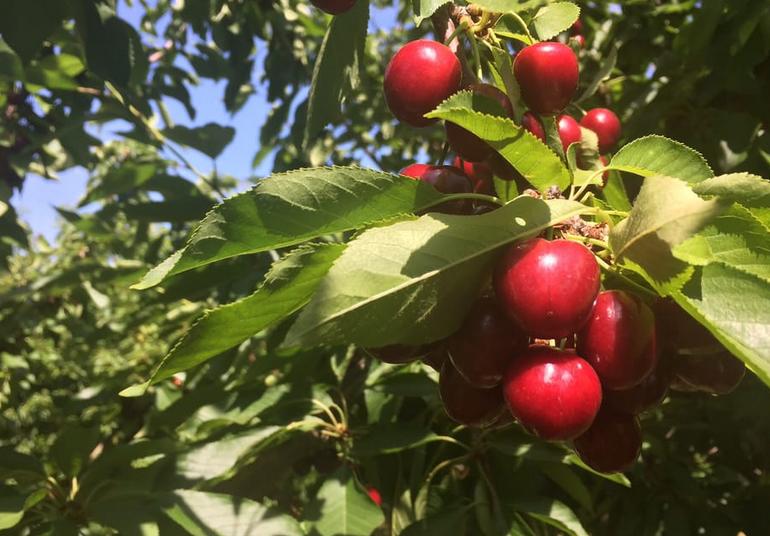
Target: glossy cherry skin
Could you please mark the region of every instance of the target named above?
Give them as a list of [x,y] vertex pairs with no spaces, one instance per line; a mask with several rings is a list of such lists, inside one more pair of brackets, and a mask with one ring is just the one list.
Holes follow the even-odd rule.
[[571,351],[561,351],[545,345],[533,345],[528,350],[512,359],[503,380],[503,391],[509,409],[520,424],[532,433],[546,440],[572,440],[587,430],[593,421],[601,405],[602,391],[598,376],[586,361]]
[[510,246],[499,260],[494,273],[493,282],[498,301],[508,315],[526,333],[533,338],[552,339],[567,337],[581,329],[589,318],[600,287],[600,269],[591,251],[581,244],[565,240],[548,241],[538,238]]
[[582,134],[579,123],[575,119],[568,115],[560,115],[558,118],[558,129],[559,135],[564,151],[566,152],[569,146],[574,143],[580,143],[582,138]]
[[578,334],[578,353],[582,356],[594,367],[606,388],[618,390],[628,389],[642,382],[652,371],[657,363],[657,356],[655,340],[655,319],[651,309],[637,296],[623,291],[613,290],[600,293],[597,298],[588,322]]
[[467,382],[448,359],[442,367],[439,378],[439,390],[441,399],[446,412],[456,422],[470,426],[486,426],[496,421],[504,410],[504,402],[501,388],[481,389],[473,386]]
[[522,117],[521,123],[522,127],[531,133],[539,139],[545,143],[546,139],[544,128],[541,122],[537,116],[531,112],[526,112]]
[[589,429],[583,434],[574,440],[573,445],[578,455],[588,466],[601,473],[613,473],[625,471],[635,463],[641,451],[642,437],[640,424],[637,417],[633,415],[618,413],[603,407]]
[[596,108],[587,112],[585,116],[580,120],[580,125],[593,131],[597,134],[599,145],[599,152],[605,153],[613,149],[619,140],[621,135],[621,124],[617,115],[609,109],[601,108]]
[[528,337],[516,328],[500,308],[492,297],[481,297],[475,302],[459,330],[452,335],[447,342],[448,354],[455,367],[471,385],[481,388],[490,388],[500,384],[508,364],[512,356],[525,350],[528,346]]
[[629,389],[623,390],[604,390],[604,405],[618,412],[637,415],[657,407],[667,395],[674,375],[671,356],[660,355],[655,369],[639,384]]
[[355,4],[357,0],[311,0],[311,3],[318,8],[331,15],[338,15],[349,11]]
[[406,364],[420,359],[426,355],[429,349],[428,345],[422,345],[414,346],[397,344],[376,348],[368,348],[364,349],[366,353],[375,358],[386,363],[393,364]]
[[485,162],[470,162],[462,160],[458,155],[453,162],[453,166],[462,170],[465,175],[470,179],[473,184],[473,191],[477,193],[482,193],[488,195],[495,195],[495,191],[493,179],[493,173],[489,165]]
[[[454,151],[464,159],[473,162],[481,162],[493,153],[494,149],[481,139],[467,130],[451,122],[445,122],[447,140]],[[503,117],[513,117],[513,107],[507,95],[495,86],[488,84],[473,84],[466,88],[475,94],[491,100],[498,104]]]
[[[462,193],[469,193],[473,191],[473,185],[470,180],[460,169],[453,166],[434,166],[423,164],[412,164],[402,170],[401,174],[430,184],[440,192],[447,194]],[[469,214],[473,205],[467,200],[445,202],[431,208],[430,211],[451,214]]]
[[554,42],[542,42],[526,47],[517,54],[514,63],[514,75],[521,89],[521,95],[528,108],[534,112],[543,115],[550,115],[558,113],[566,107],[574,96],[578,83],[579,72],[578,61],[572,49],[566,45]]
[[678,380],[698,391],[716,395],[728,394],[737,388],[745,375],[746,369],[744,363],[725,351],[713,354],[693,355],[679,355],[675,358],[674,371]]
[[424,127],[436,121],[423,116],[436,108],[439,104],[460,89],[462,73],[461,64],[453,52],[443,44],[429,40],[417,40],[407,44],[398,51],[391,60],[386,70],[384,78],[384,90],[386,101],[391,111],[399,120],[416,127]]

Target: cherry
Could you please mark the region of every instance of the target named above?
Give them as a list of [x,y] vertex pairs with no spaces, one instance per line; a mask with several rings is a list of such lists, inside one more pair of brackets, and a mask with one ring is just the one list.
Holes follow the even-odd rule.
[[357,0],[311,0],[311,3],[318,8],[327,13],[333,15],[338,15],[349,11],[355,4]]
[[574,40],[577,44],[580,49],[585,48],[585,42],[586,44],[585,37],[579,34],[577,35],[572,36],[571,40]]
[[642,440],[641,428],[637,417],[633,415],[618,413],[603,407],[589,429],[583,434],[575,439],[573,444],[578,455],[588,466],[599,472],[606,473],[613,473],[627,470],[637,459],[640,453]]
[[462,72],[460,61],[448,47],[438,42],[427,40],[416,40],[405,45],[395,54],[387,67],[384,78],[384,89],[386,101],[391,111],[399,120],[416,127],[426,126],[436,121],[423,117],[460,88]]
[[504,408],[504,401],[500,387],[485,389],[475,387],[468,383],[456,369],[448,359],[442,367],[439,378],[439,392],[446,412],[451,418],[459,423],[471,426],[483,426],[495,422]]
[[578,352],[594,367],[606,388],[618,390],[627,389],[639,384],[654,368],[657,362],[657,356],[655,340],[655,319],[651,310],[639,297],[623,291],[613,290],[600,293],[596,299],[593,310],[588,321],[578,335]]
[[508,364],[513,355],[526,349],[528,345],[528,337],[515,328],[492,297],[481,297],[475,302],[460,329],[449,338],[447,345],[448,354],[455,367],[470,384],[480,388],[489,388],[500,384]]
[[[480,138],[467,130],[451,122],[445,122],[447,140],[454,151],[464,159],[473,162],[479,162],[491,155],[494,149]],[[495,86],[488,84],[473,84],[466,88],[473,92],[474,96],[478,95],[491,100],[498,104],[504,117],[513,117],[513,107],[507,95]]]
[[558,118],[558,132],[565,153],[570,145],[574,143],[580,143],[582,138],[582,134],[579,123],[573,118],[567,115],[560,115]]
[[621,124],[617,115],[609,109],[603,108],[596,108],[587,112],[580,122],[582,126],[591,130],[597,134],[599,143],[599,152],[605,153],[611,150],[616,144],[620,138],[621,134]]
[[[412,164],[401,171],[402,175],[410,177],[432,185],[438,191],[446,194],[463,193],[469,193],[473,191],[473,186],[469,178],[464,175],[460,169],[452,166],[434,166],[423,164]],[[468,214],[473,206],[467,199],[442,203],[429,209],[434,212],[441,212],[449,214]]]
[[363,350],[373,357],[390,364],[406,364],[417,360],[425,356],[430,348],[426,345],[413,346],[396,344],[377,348],[367,348]]
[[440,372],[444,362],[448,360],[448,356],[444,342],[442,341],[435,344],[431,350],[422,358],[423,362],[432,368],[437,372]]
[[549,115],[558,113],[569,104],[577,88],[579,73],[578,61],[572,49],[566,45],[555,42],[542,42],[526,47],[517,54],[514,64],[514,74],[520,86],[522,97],[529,109],[536,113]]
[[568,33],[572,36],[574,36],[579,35],[583,33],[584,25],[584,24],[581,19],[577,19],[570,28]]
[[523,128],[527,130],[539,139],[545,143],[546,139],[544,128],[542,124],[537,116],[531,112],[526,112],[522,117],[521,123]]
[[604,404],[618,412],[637,415],[656,407],[663,401],[668,393],[673,377],[672,361],[668,356],[660,355],[658,363],[654,370],[639,384],[629,389],[623,390],[604,390]]
[[458,155],[453,162],[453,166],[462,170],[465,175],[470,179],[473,184],[473,191],[477,193],[481,193],[489,195],[495,195],[495,191],[493,179],[493,173],[488,163],[484,162],[470,162],[462,160]]
[[602,395],[601,385],[598,376],[588,363],[572,351],[561,351],[545,345],[534,345],[522,354],[513,358],[506,372],[503,383],[503,392],[510,411],[520,424],[537,436],[547,440],[567,440],[575,438],[587,430],[593,421],[601,405]]
[[499,302],[510,318],[532,337],[544,339],[564,338],[578,331],[588,320],[600,286],[600,272],[599,267],[591,251],[581,244],[564,240],[547,241],[537,238],[510,246],[497,264],[493,280],[495,291]]
[[378,507],[382,507],[382,500],[380,492],[376,488],[372,487],[367,487],[367,493],[370,498]]
[[743,362],[739,360],[726,351],[713,354],[705,354],[677,355],[674,364],[674,371],[678,380],[698,391],[716,395],[722,395],[727,394],[735,390],[745,376],[746,368]]

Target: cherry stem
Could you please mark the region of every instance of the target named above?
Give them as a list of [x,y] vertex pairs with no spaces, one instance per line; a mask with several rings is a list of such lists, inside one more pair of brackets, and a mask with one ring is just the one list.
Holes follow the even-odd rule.
[[465,33],[467,29],[467,25],[463,22],[460,22],[456,27],[454,31],[450,35],[450,36],[445,39],[444,43],[447,47],[451,44],[454,39],[458,38],[459,35]]
[[467,28],[469,35],[468,35],[471,46],[473,57],[473,61],[475,69],[475,74],[480,81],[483,77],[482,66],[478,44],[475,35]]
[[592,182],[597,176],[601,176],[607,169],[603,167],[600,169],[595,171],[586,181],[575,193],[574,189],[574,185],[571,187],[573,191],[569,198],[570,200],[574,200],[579,198],[586,190],[590,186]]
[[530,45],[536,41],[531,34],[526,23],[517,13],[513,12],[509,12],[508,14],[512,15],[514,18],[523,29],[526,35],[530,41]]
[[444,164],[446,159],[449,152],[450,147],[448,141],[445,141],[444,146],[443,144],[442,152],[441,156],[436,165],[440,166]]

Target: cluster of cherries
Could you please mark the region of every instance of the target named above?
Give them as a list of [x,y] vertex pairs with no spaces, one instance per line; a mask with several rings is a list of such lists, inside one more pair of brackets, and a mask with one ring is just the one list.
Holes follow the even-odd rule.
[[[570,441],[583,461],[595,470],[608,473],[622,471],[634,463],[640,453],[642,438],[638,415],[659,405],[671,389],[722,394],[732,391],[746,374],[744,364],[730,355],[711,335],[673,302],[658,299],[651,307],[637,295],[623,290],[600,290],[601,273],[593,253],[583,244],[567,240],[536,238],[510,246],[497,263],[492,280],[492,290],[476,300],[459,330],[444,341],[418,347],[394,346],[368,350],[373,356],[390,363],[399,364],[421,359],[438,370],[441,400],[449,417],[468,426],[497,426],[507,424],[512,417],[532,434],[549,441]],[[557,340],[558,347],[548,344]]]
[[[448,416],[468,426],[505,426],[512,418],[533,434],[548,441],[570,441],[583,461],[601,473],[626,470],[639,456],[642,438],[638,415],[660,404],[670,389],[725,394],[736,387],[745,373],[744,364],[733,357],[706,331],[673,302],[659,300],[652,304],[655,311],[637,295],[623,290],[601,290],[601,272],[593,252],[583,244],[569,240],[536,238],[510,246],[500,257],[492,278],[492,289],[477,299],[459,330],[444,341],[418,347],[398,345],[366,350],[383,361],[399,365],[421,359],[440,372],[439,391]],[[522,127],[545,143],[546,136],[541,117],[555,117],[563,150],[582,140],[581,126],[597,133],[599,154],[610,152],[621,136],[621,122],[611,110],[599,108],[588,111],[579,122],[562,111],[569,105],[578,87],[579,63],[571,47],[558,42],[542,42],[525,47],[514,57],[513,72],[528,110],[521,118]],[[464,84],[461,63],[449,47],[434,41],[417,39],[401,48],[390,61],[384,77],[384,92],[389,109],[400,121],[419,128],[436,122],[424,116],[462,88],[497,103],[503,115],[515,120],[513,107],[507,95],[493,85],[481,83]],[[459,125],[445,123],[447,141],[457,155],[453,167],[412,163],[401,174],[430,184],[443,193],[495,193],[492,178],[521,181],[523,177],[487,143]],[[352,7],[356,0],[313,0],[315,6],[336,15]],[[466,215],[479,208],[465,201],[451,201],[432,210]],[[579,20],[569,32],[583,47],[582,25]]]

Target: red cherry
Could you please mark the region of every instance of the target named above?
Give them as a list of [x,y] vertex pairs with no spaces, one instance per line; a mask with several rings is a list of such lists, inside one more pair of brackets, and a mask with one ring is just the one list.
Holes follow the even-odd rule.
[[610,151],[616,144],[620,138],[621,134],[621,124],[617,115],[609,109],[601,108],[596,108],[591,110],[581,119],[580,124],[584,127],[593,131],[597,134],[599,143],[599,152],[604,153]]
[[460,329],[450,337],[447,343],[448,354],[455,367],[471,385],[481,388],[489,388],[499,385],[512,356],[528,347],[528,337],[514,327],[492,297],[482,297],[477,300],[466,317]]
[[565,153],[570,145],[574,143],[580,143],[582,138],[582,134],[579,123],[573,118],[567,115],[560,115],[558,118],[558,130],[560,139]]
[[601,405],[602,395],[601,385],[598,376],[587,362],[571,351],[561,351],[544,345],[534,345],[522,354],[513,358],[506,372],[503,384],[504,395],[512,415],[527,429],[537,436],[547,440],[567,440],[575,438],[587,430],[593,421]]
[[504,408],[504,403],[501,388],[497,387],[489,389],[480,389],[469,384],[455,368],[448,359],[441,369],[439,380],[439,391],[446,412],[451,418],[459,423],[471,426],[482,426],[490,424],[498,419]]
[[566,45],[554,42],[542,42],[526,47],[517,54],[514,64],[514,74],[520,86],[522,97],[528,108],[535,113],[549,115],[558,113],[568,105],[577,89],[579,73],[578,61],[572,49]]
[[[468,177],[459,169],[453,166],[434,166],[423,164],[411,164],[402,170],[401,174],[430,184],[440,192],[447,194],[462,193],[469,193],[473,191],[473,185]],[[430,211],[451,214],[469,214],[473,204],[465,200],[442,203],[430,209]]]
[[371,500],[380,508],[382,504],[382,500],[380,492],[376,488],[372,487],[367,487],[367,493]]
[[579,457],[590,467],[599,472],[606,473],[613,473],[627,470],[637,459],[640,453],[642,440],[641,428],[637,416],[615,412],[603,407],[589,429],[583,434],[574,440],[574,447]]
[[597,298],[592,312],[588,321],[578,335],[578,352],[594,367],[606,388],[618,390],[628,389],[637,385],[652,372],[657,362],[657,356],[655,340],[655,321],[652,311],[639,297],[623,291],[612,290],[600,293]]
[[448,360],[448,356],[444,342],[442,341],[435,344],[431,350],[422,358],[423,362],[432,368],[437,372],[440,372],[444,362]]
[[581,244],[564,240],[548,241],[538,238],[510,246],[497,264],[494,276],[494,287],[498,301],[511,319],[515,321],[526,333],[535,338],[550,339],[566,337],[579,330],[589,319],[594,301],[599,291],[600,283],[600,269],[591,251]]
[[489,165],[485,162],[468,162],[463,160],[457,155],[453,162],[454,167],[461,169],[466,176],[470,179],[473,184],[473,191],[477,193],[481,193],[489,195],[495,195],[493,177],[493,173]]
[[[464,159],[473,162],[480,162],[493,153],[494,149],[481,139],[467,130],[451,122],[445,122],[447,139],[452,149]],[[513,117],[513,107],[507,95],[495,86],[488,84],[473,84],[466,88],[473,92],[474,96],[478,95],[495,102],[500,108],[501,116],[508,117]]]
[[674,369],[677,379],[699,391],[717,395],[728,394],[737,388],[745,375],[746,369],[745,364],[726,351],[713,354],[678,355],[674,362]]
[[430,348],[426,345],[413,346],[405,345],[400,345],[396,344],[377,348],[367,348],[363,350],[369,355],[386,363],[393,364],[406,364],[417,360],[425,356]]
[[673,377],[673,369],[670,356],[660,355],[657,367],[641,383],[629,389],[623,390],[604,390],[604,405],[618,412],[637,415],[656,407],[663,401],[668,393]]
[[311,3],[318,8],[331,15],[338,15],[349,11],[355,4],[357,0],[311,0]]
[[427,40],[417,40],[404,45],[394,56],[387,67],[384,78],[384,89],[386,101],[391,111],[399,120],[416,127],[426,126],[436,121],[423,117],[460,88],[462,72],[460,61],[448,47],[438,42]]
[[541,122],[537,116],[531,112],[526,112],[523,116],[521,121],[522,127],[527,130],[539,139],[545,143],[546,139],[544,128]]
[[569,34],[573,36],[575,36],[583,33],[584,25],[581,19],[577,19],[570,28],[569,30]]

